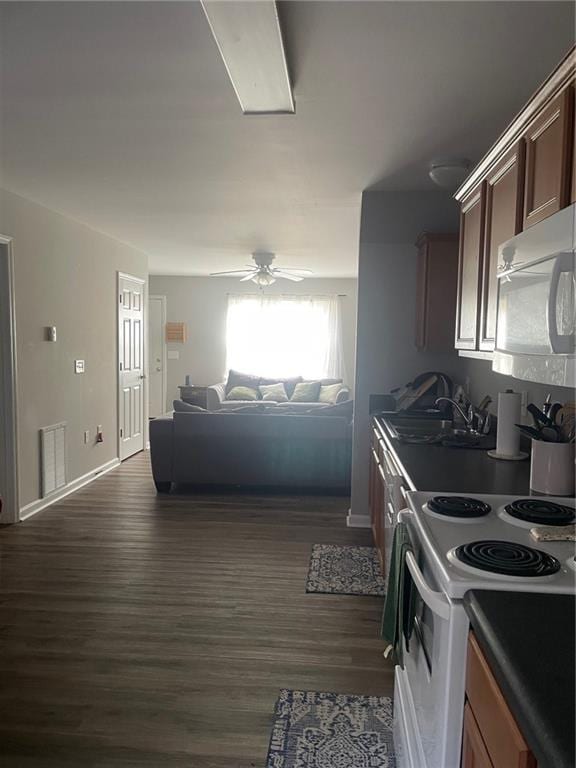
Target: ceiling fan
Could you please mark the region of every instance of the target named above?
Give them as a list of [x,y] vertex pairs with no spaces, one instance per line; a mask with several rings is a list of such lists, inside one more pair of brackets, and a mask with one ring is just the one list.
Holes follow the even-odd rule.
[[311,270],[305,269],[292,269],[288,268],[282,269],[271,266],[275,258],[275,254],[267,252],[256,252],[251,254],[256,266],[247,266],[247,269],[213,273],[209,276],[227,276],[240,277],[241,282],[248,281],[252,281],[261,287],[266,287],[274,283],[278,278],[298,282],[304,279],[305,277],[313,274]]

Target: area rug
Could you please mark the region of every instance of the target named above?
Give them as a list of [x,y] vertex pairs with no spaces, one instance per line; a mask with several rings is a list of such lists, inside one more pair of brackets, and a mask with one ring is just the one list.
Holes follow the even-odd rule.
[[394,768],[395,762],[392,733],[392,700],[387,697],[373,697],[287,690],[282,690],[277,702],[268,755],[265,768]]
[[367,595],[384,596],[386,592],[386,583],[382,576],[377,551],[375,547],[345,546],[317,544],[313,546],[306,587],[306,591],[310,593],[320,593],[354,595]]

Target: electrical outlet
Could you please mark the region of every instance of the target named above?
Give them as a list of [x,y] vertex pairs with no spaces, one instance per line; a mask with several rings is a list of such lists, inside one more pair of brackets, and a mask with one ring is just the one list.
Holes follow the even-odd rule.
[[96,442],[98,443],[102,443],[103,441],[103,432],[102,425],[98,425],[96,431]]
[[90,437],[90,432],[89,430],[85,430],[84,433],[84,443],[87,444],[89,443]]

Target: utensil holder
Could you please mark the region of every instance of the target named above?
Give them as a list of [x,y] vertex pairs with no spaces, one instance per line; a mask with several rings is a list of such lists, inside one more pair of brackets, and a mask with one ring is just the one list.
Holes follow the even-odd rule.
[[535,491],[548,495],[569,496],[573,495],[575,491],[575,443],[555,443],[538,440],[532,440],[530,488]]

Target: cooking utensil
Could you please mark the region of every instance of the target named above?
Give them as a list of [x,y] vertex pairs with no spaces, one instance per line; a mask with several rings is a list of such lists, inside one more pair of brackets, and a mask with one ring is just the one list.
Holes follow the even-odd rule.
[[536,429],[535,427],[531,427],[526,425],[518,424],[514,425],[524,434],[529,437],[537,440],[541,439],[540,429]]
[[553,426],[553,423],[549,417],[534,404],[532,403],[527,405],[527,410],[531,415],[534,421],[534,425],[538,428],[539,424],[547,426]]
[[563,411],[563,407],[561,403],[555,402],[551,407],[547,414],[548,418],[555,424],[558,425],[559,423],[558,418],[558,414]]

